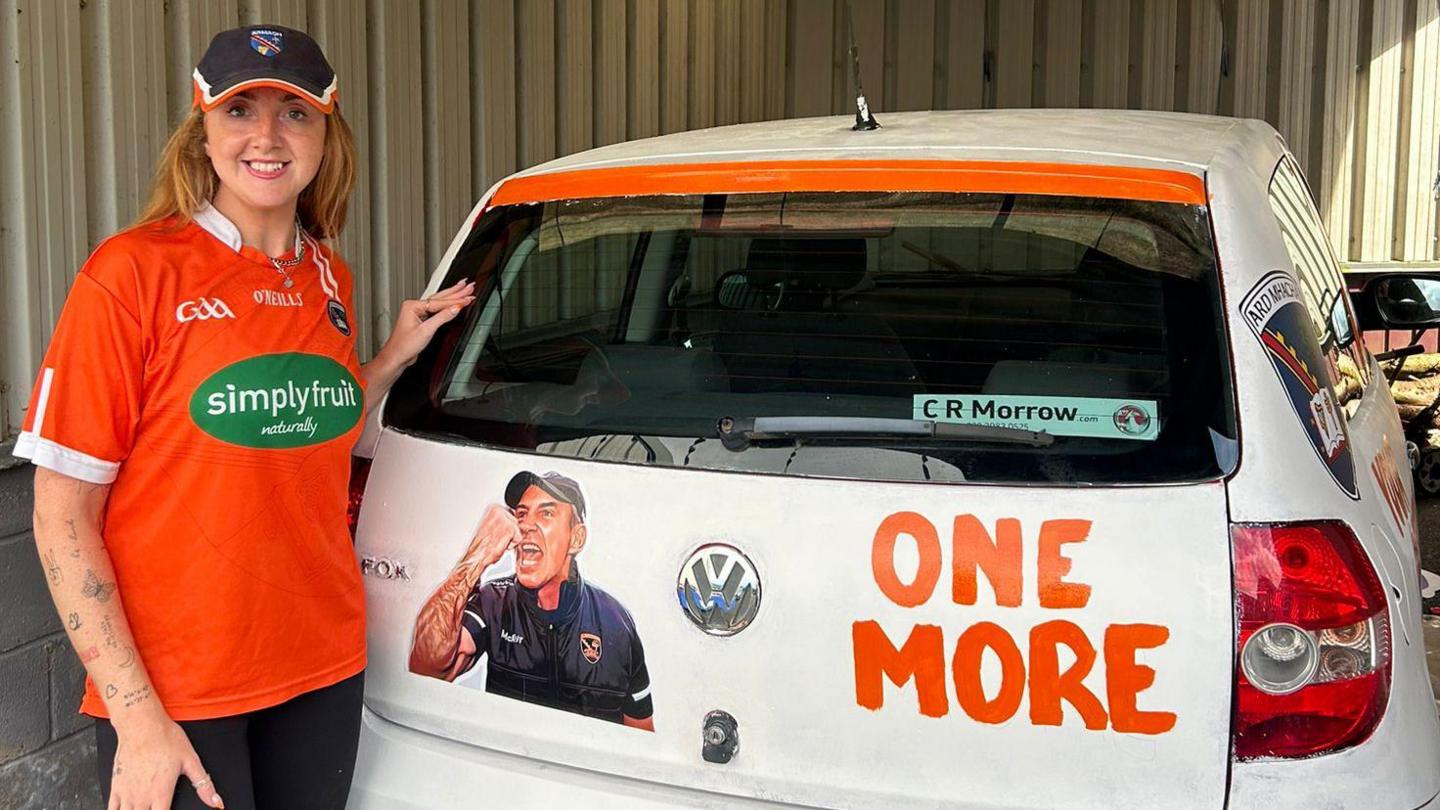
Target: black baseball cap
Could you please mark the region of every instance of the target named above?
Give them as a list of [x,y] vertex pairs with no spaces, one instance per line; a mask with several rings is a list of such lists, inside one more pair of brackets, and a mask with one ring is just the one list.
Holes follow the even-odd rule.
[[516,508],[525,492],[532,486],[537,487],[573,507],[578,522],[584,523],[586,509],[583,495],[577,482],[556,472],[548,472],[540,476],[530,471],[522,471],[514,476],[507,485],[504,497],[506,505],[512,509]]
[[269,87],[288,91],[302,97],[326,114],[331,113],[338,98],[336,76],[318,44],[304,32],[276,25],[256,25],[230,29],[216,34],[193,73],[195,91],[194,104],[206,113],[237,92],[258,87]]

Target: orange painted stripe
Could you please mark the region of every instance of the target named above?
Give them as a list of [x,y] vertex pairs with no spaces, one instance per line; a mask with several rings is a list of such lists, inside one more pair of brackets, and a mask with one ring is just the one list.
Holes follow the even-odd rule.
[[619,196],[752,193],[800,191],[829,192],[869,192],[892,191],[1002,193],[1089,197],[1205,205],[1204,178],[1180,171],[1096,165],[997,161],[877,160],[792,160],[784,161],[674,164],[584,169],[520,177],[505,182],[491,199],[490,206]]

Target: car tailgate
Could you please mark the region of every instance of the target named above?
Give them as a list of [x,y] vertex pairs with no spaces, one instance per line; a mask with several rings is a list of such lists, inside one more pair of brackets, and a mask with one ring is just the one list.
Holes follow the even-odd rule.
[[[937,805],[1004,808],[1149,806],[1221,808],[1227,779],[1233,648],[1228,526],[1223,483],[1121,489],[870,483],[630,466],[496,451],[390,431],[381,440],[368,483],[357,541],[367,575],[370,659],[366,701],[371,710],[396,723],[472,745],[631,778],[794,804],[872,807]],[[588,539],[578,558],[585,577],[624,604],[644,645],[654,709],[654,733],[489,694],[481,688],[486,661],[452,683],[407,670],[417,613],[464,553],[485,507],[500,501],[507,481],[521,470],[561,472],[585,488]],[[752,624],[731,636],[707,634],[687,615],[682,573],[696,548],[716,543],[746,556],[760,580],[760,602]],[[738,723],[739,751],[724,765],[702,759],[702,723],[716,709]],[[725,559],[705,570],[725,580]]]

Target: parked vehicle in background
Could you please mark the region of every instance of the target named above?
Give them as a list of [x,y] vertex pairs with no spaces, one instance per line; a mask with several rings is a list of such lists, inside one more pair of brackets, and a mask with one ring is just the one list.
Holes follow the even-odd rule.
[[481,297],[404,376],[362,441],[354,488],[362,566],[369,577],[370,669],[353,807],[544,807],[560,800],[590,807],[1427,807],[1440,791],[1440,735],[1421,640],[1414,504],[1401,425],[1380,368],[1361,342],[1351,303],[1302,176],[1276,132],[1259,121],[1120,111],[982,111],[888,115],[878,131],[852,132],[847,117],[743,125],[615,145],[553,161],[503,180],[475,207],[429,283],[431,291],[473,277]]
[[1409,334],[1409,339],[1403,347],[1375,353],[1381,362],[1399,409],[1415,480],[1417,497],[1440,495],[1440,430],[1435,422],[1440,410],[1440,354],[1428,352],[1425,337],[1429,335],[1429,348],[1434,347],[1434,336],[1431,332],[1440,313],[1440,274],[1385,274],[1362,277],[1360,284],[1352,284],[1357,319],[1362,330],[1386,330],[1386,343],[1392,336]]

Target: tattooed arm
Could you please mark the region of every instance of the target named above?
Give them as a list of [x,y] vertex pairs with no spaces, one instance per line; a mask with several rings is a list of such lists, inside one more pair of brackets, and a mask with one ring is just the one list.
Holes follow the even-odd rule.
[[198,794],[209,807],[224,807],[183,730],[171,720],[155,693],[126,618],[110,557],[102,538],[102,520],[109,489],[37,467],[35,479],[34,535],[51,594],[79,657],[103,698],[119,741],[109,806],[168,807],[182,773],[193,782],[203,782]]
[[503,506],[492,505],[485,513],[464,556],[450,575],[424,604],[417,618],[409,665],[411,672],[452,681],[468,669],[478,652],[473,639],[463,628],[463,616],[467,599],[485,571],[519,540],[520,532],[514,515]]

